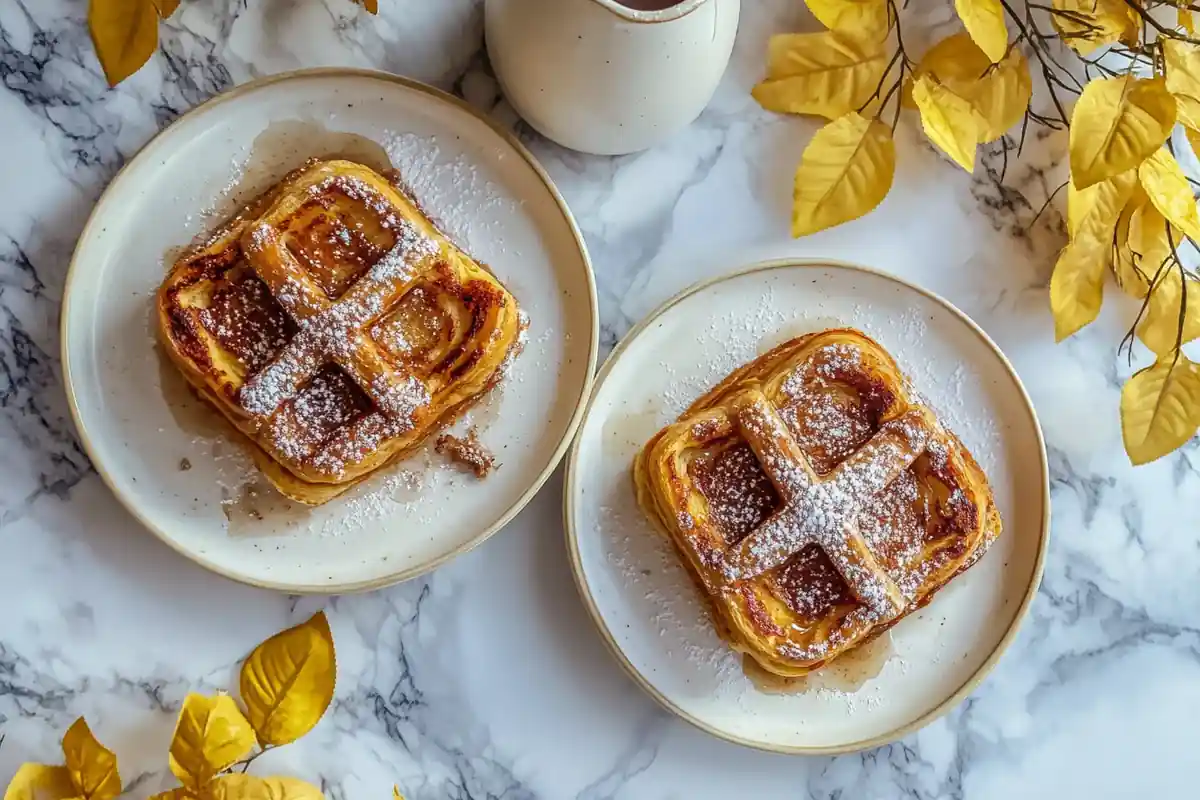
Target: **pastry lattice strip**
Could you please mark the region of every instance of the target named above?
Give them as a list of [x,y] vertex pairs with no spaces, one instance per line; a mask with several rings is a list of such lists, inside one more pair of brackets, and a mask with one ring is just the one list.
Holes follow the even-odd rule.
[[926,448],[929,434],[923,415],[913,410],[883,424],[869,441],[826,476],[818,476],[772,404],[761,392],[753,391],[733,411],[742,434],[783,500],[783,507],[726,554],[723,572],[728,580],[748,579],[779,566],[812,542],[822,548],[857,599],[879,620],[894,617],[906,607],[908,599],[872,554],[855,521],[864,506],[909,467]]
[[243,407],[261,425],[298,392],[326,363],[337,363],[362,389],[382,413],[394,422],[410,426],[412,413],[430,400],[426,385],[412,374],[395,367],[383,356],[366,330],[400,300],[423,270],[422,265],[441,254],[437,244],[414,229],[408,221],[393,217],[390,226],[396,234],[396,246],[362,275],[340,299],[330,301],[281,240],[279,233],[267,222],[251,230],[245,249],[248,262],[300,329],[277,357],[242,387],[239,398]]

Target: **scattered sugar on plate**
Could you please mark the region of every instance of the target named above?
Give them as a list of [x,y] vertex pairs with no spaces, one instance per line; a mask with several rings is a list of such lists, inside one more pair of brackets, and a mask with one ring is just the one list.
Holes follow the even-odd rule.
[[236,193],[244,180],[249,159],[249,153],[231,157],[229,174],[225,184],[216,190],[209,204],[185,216],[185,224],[190,227],[194,224],[201,226],[207,226],[231,214],[237,209],[233,207]]
[[457,477],[433,456],[431,445],[426,445],[420,452],[394,468],[383,470],[384,474],[375,476],[332,501],[338,504],[336,515],[308,522],[307,530],[322,536],[337,537],[361,531],[392,515],[403,514],[417,525],[426,526],[437,522],[442,510],[436,500],[452,489],[458,482]]
[[[508,252],[503,237],[496,232],[502,229],[500,218],[515,208],[517,202],[502,198],[496,186],[484,176],[464,153],[450,160],[443,156],[435,136],[421,136],[413,132],[384,132],[381,142],[394,168],[398,171],[403,187],[422,209],[449,238],[473,256],[486,261],[504,255],[520,257],[518,252]],[[489,252],[481,252],[486,244],[491,246]]]

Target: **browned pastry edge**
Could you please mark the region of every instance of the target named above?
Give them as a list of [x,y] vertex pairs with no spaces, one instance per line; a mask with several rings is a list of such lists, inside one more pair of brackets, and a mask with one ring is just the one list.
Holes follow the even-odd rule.
[[[377,470],[349,481],[337,484],[309,482],[292,473],[277,462],[252,439],[227,421],[220,405],[214,401],[204,379],[195,377],[190,363],[179,358],[172,347],[164,347],[163,349],[180,370],[191,388],[226,424],[233,439],[243,444],[259,469],[285,497],[309,505],[318,505],[338,496],[371,477]],[[479,402],[489,397],[492,390],[502,381],[503,375],[497,374],[483,391],[448,410],[428,431],[424,437],[405,450],[397,453],[379,469],[385,468],[408,457],[421,448],[430,437],[452,425]],[[510,347],[508,358],[515,358],[524,346],[519,336]],[[158,326],[160,338],[164,335],[164,326]]]

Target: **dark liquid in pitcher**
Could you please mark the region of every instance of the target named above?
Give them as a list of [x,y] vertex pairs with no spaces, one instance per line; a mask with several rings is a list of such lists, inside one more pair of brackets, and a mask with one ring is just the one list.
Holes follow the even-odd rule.
[[633,10],[648,11],[655,11],[668,9],[679,4],[683,0],[617,0],[620,4]]

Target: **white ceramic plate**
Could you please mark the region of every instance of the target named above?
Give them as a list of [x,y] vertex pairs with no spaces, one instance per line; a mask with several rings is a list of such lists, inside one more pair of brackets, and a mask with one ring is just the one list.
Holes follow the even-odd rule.
[[[569,551],[583,598],[608,644],[636,681],[670,710],[715,735],[755,747],[784,752],[844,752],[882,744],[928,722],[966,695],[998,658],[1014,632],[1039,582],[1048,522],[1048,486],[1044,444],[1029,399],[1007,360],[977,326],[946,302],[892,277],[847,264],[772,262],[691,289],[667,303],[629,334],[605,364],[569,461],[565,510]],[[740,659],[718,639],[696,592],[667,539],[655,532],[636,506],[630,474],[631,459],[653,434],[737,366],[796,335],[835,326],[853,326],[865,331],[889,350],[950,427],[957,432],[988,473],[1005,526],[1002,536],[979,563],[940,592],[929,606],[901,621],[891,632],[891,653],[876,676],[853,692],[820,683],[799,694],[764,694],[743,675]]]
[[[292,591],[344,591],[378,586],[413,576],[478,543],[512,517],[537,490],[566,450],[587,397],[598,344],[595,289],[582,239],[564,203],[543,171],[514,139],[461,102],[428,87],[380,73],[350,70],[315,70],[268,78],[236,89],[190,112],[148,144],[109,186],[80,238],[68,278],[62,322],[65,372],[73,413],[93,463],[117,496],[144,524],[172,546],[205,566],[240,581]],[[394,163],[426,209],[458,243],[497,272],[531,317],[527,346],[502,388],[470,415],[502,466],[482,483],[446,466],[426,451],[325,505],[310,511],[255,491],[256,473],[238,448],[228,443],[224,423],[191,397],[181,379],[156,350],[152,327],[154,294],[178,250],[311,156],[347,155],[382,169]]]

